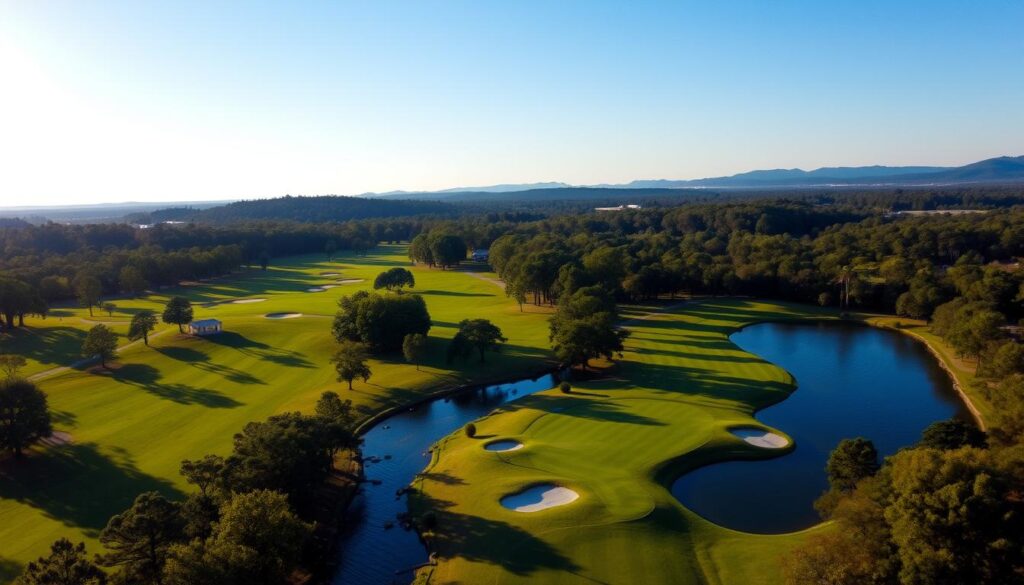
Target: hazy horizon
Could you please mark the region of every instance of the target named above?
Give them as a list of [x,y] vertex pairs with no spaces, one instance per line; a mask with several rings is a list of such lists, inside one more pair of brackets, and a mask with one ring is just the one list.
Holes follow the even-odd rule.
[[1024,3],[969,5],[952,2],[860,3],[842,6],[809,2],[712,4],[571,2],[504,4],[453,3],[335,4],[82,3],[57,2],[0,4],[0,68],[11,91],[0,94],[0,192],[5,206],[252,199],[295,194],[355,194],[546,182],[588,185],[648,179],[698,179],[762,169],[846,166],[955,166],[1022,151],[1024,87],[1017,56],[1024,53]]

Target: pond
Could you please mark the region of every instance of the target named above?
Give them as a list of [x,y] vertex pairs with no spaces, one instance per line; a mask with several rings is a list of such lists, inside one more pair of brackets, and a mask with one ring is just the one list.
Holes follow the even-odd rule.
[[411,483],[415,475],[425,469],[430,459],[428,449],[436,442],[467,423],[488,414],[501,404],[554,386],[556,382],[551,375],[512,383],[490,386],[474,391],[441,398],[382,420],[364,435],[363,452],[367,482],[363,484],[361,493],[353,503],[348,528],[339,545],[339,567],[332,583],[351,585],[385,585],[410,583],[413,576],[412,568],[428,561],[427,552],[415,531],[403,529],[397,521],[398,514],[407,512],[406,496],[396,496],[397,492]]
[[737,346],[789,371],[796,378],[798,389],[785,400],[756,414],[757,420],[794,438],[795,450],[770,460],[718,462],[686,473],[672,484],[672,493],[683,505],[718,525],[753,533],[785,533],[806,528],[820,522],[812,504],[828,487],[824,469],[830,452],[841,439],[861,436],[872,440],[883,457],[918,441],[922,430],[933,422],[955,417],[972,420],[948,376],[924,345],[901,333],[856,324],[820,322],[811,324],[768,323],[749,326],[730,337]]

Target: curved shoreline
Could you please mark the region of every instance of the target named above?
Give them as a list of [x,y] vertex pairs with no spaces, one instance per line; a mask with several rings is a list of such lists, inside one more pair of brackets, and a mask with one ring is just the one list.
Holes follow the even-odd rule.
[[919,334],[913,331],[880,323],[872,323],[868,321],[863,321],[869,325],[882,329],[896,331],[907,335],[923,344],[936,360],[949,377],[954,388],[979,427],[983,431],[987,431],[987,427],[981,413],[968,393],[964,390],[964,386],[956,372],[947,362],[942,353],[928,340]]

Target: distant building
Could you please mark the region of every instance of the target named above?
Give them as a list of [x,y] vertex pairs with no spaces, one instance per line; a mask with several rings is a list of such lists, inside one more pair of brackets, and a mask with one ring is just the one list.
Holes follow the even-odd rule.
[[641,209],[641,206],[636,204],[627,204],[614,207],[601,207],[595,208],[595,211],[603,212],[610,211],[615,211],[632,210]]
[[483,262],[487,262],[489,259],[489,249],[477,249],[472,252],[471,257],[473,261]]
[[189,324],[189,332],[194,335],[209,335],[222,332],[222,324],[220,320],[216,319],[206,319],[202,320],[194,321]]

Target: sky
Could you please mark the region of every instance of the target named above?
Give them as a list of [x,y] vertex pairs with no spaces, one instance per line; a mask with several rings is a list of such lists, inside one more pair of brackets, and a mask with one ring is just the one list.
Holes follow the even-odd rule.
[[0,206],[142,201],[220,200],[302,194],[348,194],[548,181],[588,184],[720,176],[753,169],[869,165],[959,165],[999,155],[1024,155],[1024,1],[866,1],[519,1],[299,2],[7,0],[0,2]]

